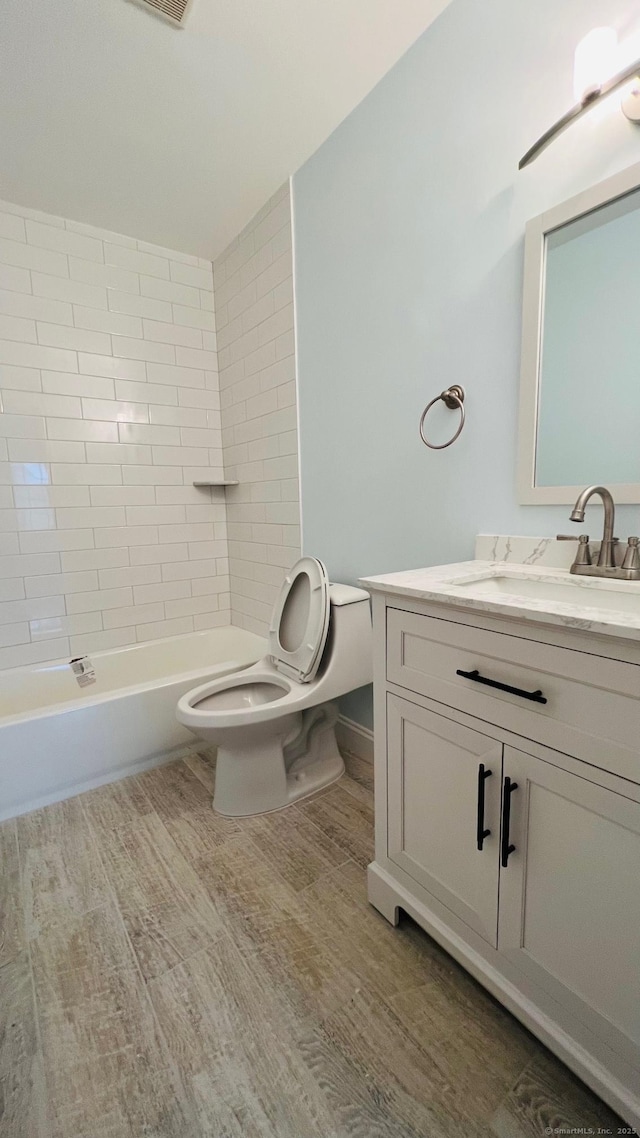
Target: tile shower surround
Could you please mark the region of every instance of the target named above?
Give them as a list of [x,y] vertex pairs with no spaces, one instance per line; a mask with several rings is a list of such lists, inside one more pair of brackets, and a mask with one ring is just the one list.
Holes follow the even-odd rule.
[[0,669],[187,632],[230,621],[230,608],[224,491],[194,489],[192,480],[222,471],[222,446],[211,264],[201,259],[2,202],[0,207]]
[[284,572],[300,557],[300,523],[290,190],[288,183],[281,188],[214,263],[215,314],[217,331],[224,464],[227,477],[239,479],[239,485],[226,491],[231,588],[232,623],[264,636]]

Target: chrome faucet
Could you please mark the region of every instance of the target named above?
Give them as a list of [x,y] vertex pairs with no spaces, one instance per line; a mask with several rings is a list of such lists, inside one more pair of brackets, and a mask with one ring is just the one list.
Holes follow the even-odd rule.
[[[640,581],[640,553],[638,547],[639,541],[638,537],[629,537],[624,558],[620,567],[616,563],[615,548],[618,540],[614,536],[615,506],[613,498],[609,490],[602,486],[591,486],[581,492],[570,515],[570,521],[584,523],[585,507],[593,495],[597,495],[601,498],[604,509],[604,530],[596,564],[592,564],[588,535],[580,535],[577,555],[570,569],[573,574],[615,578],[629,580]],[[573,540],[568,536],[558,535],[558,540]]]

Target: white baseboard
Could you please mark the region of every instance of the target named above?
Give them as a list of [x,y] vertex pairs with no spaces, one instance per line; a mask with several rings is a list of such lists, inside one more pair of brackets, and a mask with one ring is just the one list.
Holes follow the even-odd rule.
[[372,763],[374,758],[373,740],[374,736],[371,730],[344,716],[340,716],[336,728],[336,734],[338,745],[363,760]]

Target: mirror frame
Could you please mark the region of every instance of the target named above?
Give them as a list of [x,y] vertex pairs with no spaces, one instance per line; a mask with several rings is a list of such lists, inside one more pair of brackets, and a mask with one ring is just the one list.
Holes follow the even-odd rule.
[[[525,231],[521,364],[517,475],[518,500],[520,504],[573,504],[584,486],[535,486],[536,447],[538,428],[538,409],[545,279],[546,237],[550,232],[640,188],[640,163],[635,165],[599,183],[529,221]],[[611,484],[610,488],[619,503],[640,504],[640,482]]]

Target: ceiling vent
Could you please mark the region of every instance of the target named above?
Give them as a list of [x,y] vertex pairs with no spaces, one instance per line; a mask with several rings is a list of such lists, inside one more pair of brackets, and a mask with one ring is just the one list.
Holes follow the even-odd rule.
[[174,25],[179,26],[184,24],[191,0],[138,0],[144,7],[148,8],[167,19]]

